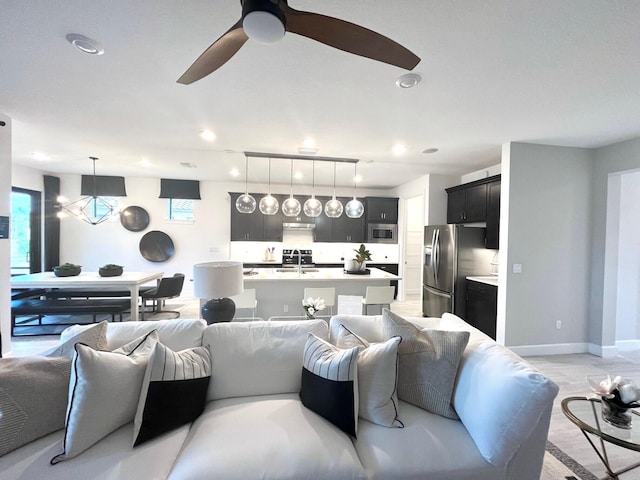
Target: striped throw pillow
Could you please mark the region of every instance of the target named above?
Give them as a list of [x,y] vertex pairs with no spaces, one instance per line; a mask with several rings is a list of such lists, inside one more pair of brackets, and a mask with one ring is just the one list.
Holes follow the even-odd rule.
[[194,420],[203,412],[211,374],[211,355],[208,347],[196,347],[176,352],[158,342],[154,347],[146,369],[134,422],[134,447]]
[[310,333],[304,349],[300,397],[303,404],[329,421],[345,432],[355,437],[357,433],[358,405],[359,405],[357,375],[357,359],[359,350],[358,346],[348,349],[340,349]]

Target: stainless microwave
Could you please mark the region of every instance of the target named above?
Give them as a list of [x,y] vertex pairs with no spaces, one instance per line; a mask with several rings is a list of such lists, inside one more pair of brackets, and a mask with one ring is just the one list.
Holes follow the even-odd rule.
[[367,242],[372,243],[398,243],[397,234],[397,224],[368,224]]

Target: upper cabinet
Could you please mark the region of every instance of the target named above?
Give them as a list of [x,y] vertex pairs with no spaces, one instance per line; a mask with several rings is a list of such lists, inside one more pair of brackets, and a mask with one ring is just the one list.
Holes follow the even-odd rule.
[[[270,241],[279,242],[283,240],[282,215],[280,209],[276,215],[263,215],[258,208],[251,214],[247,214],[238,212],[235,205],[237,199],[242,193],[229,193],[231,200],[230,218],[231,222],[231,241]],[[256,194],[252,194],[258,203],[262,195]]]
[[365,211],[366,221],[369,223],[383,223],[396,224],[398,221],[398,198],[380,197],[367,197],[366,200]]
[[[365,216],[357,219],[349,218],[344,212],[339,218],[328,218],[324,212],[315,219],[314,242],[333,242],[356,243],[364,243],[366,235],[365,226]],[[324,205],[331,197],[317,197]],[[338,197],[344,206],[352,198],[344,198]]]
[[500,180],[491,182],[487,186],[488,190],[487,195],[486,244],[486,248],[493,249],[499,249],[500,213],[500,204],[501,184]]
[[448,195],[447,214],[447,223],[453,224],[486,222],[486,248],[499,249],[500,190],[501,180],[501,175],[494,176],[446,189]]
[[453,224],[458,223],[463,223],[482,222],[486,221],[487,193],[487,183],[477,185],[466,184],[446,189],[448,194],[447,223]]

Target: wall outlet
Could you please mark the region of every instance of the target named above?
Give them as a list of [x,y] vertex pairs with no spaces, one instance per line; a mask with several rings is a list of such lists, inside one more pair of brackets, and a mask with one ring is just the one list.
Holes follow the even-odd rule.
[[289,311],[289,307],[286,303],[284,306],[283,304],[283,311],[284,313],[288,313]]
[[562,324],[561,320],[557,320],[556,323],[556,329],[558,329],[558,330],[562,328]]
[[514,265],[513,263],[513,272],[514,274],[518,274],[522,273],[522,264],[515,263]]

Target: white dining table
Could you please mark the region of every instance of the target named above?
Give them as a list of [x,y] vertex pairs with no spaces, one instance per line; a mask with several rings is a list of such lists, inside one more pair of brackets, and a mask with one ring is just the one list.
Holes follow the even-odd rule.
[[131,296],[131,321],[139,321],[138,300],[140,286],[158,279],[162,278],[163,272],[125,272],[122,275],[113,277],[102,277],[96,272],[81,272],[78,276],[58,277],[52,272],[44,272],[24,275],[20,275],[11,277],[11,288],[75,288],[80,289],[91,288],[111,290],[118,289],[129,289]]

